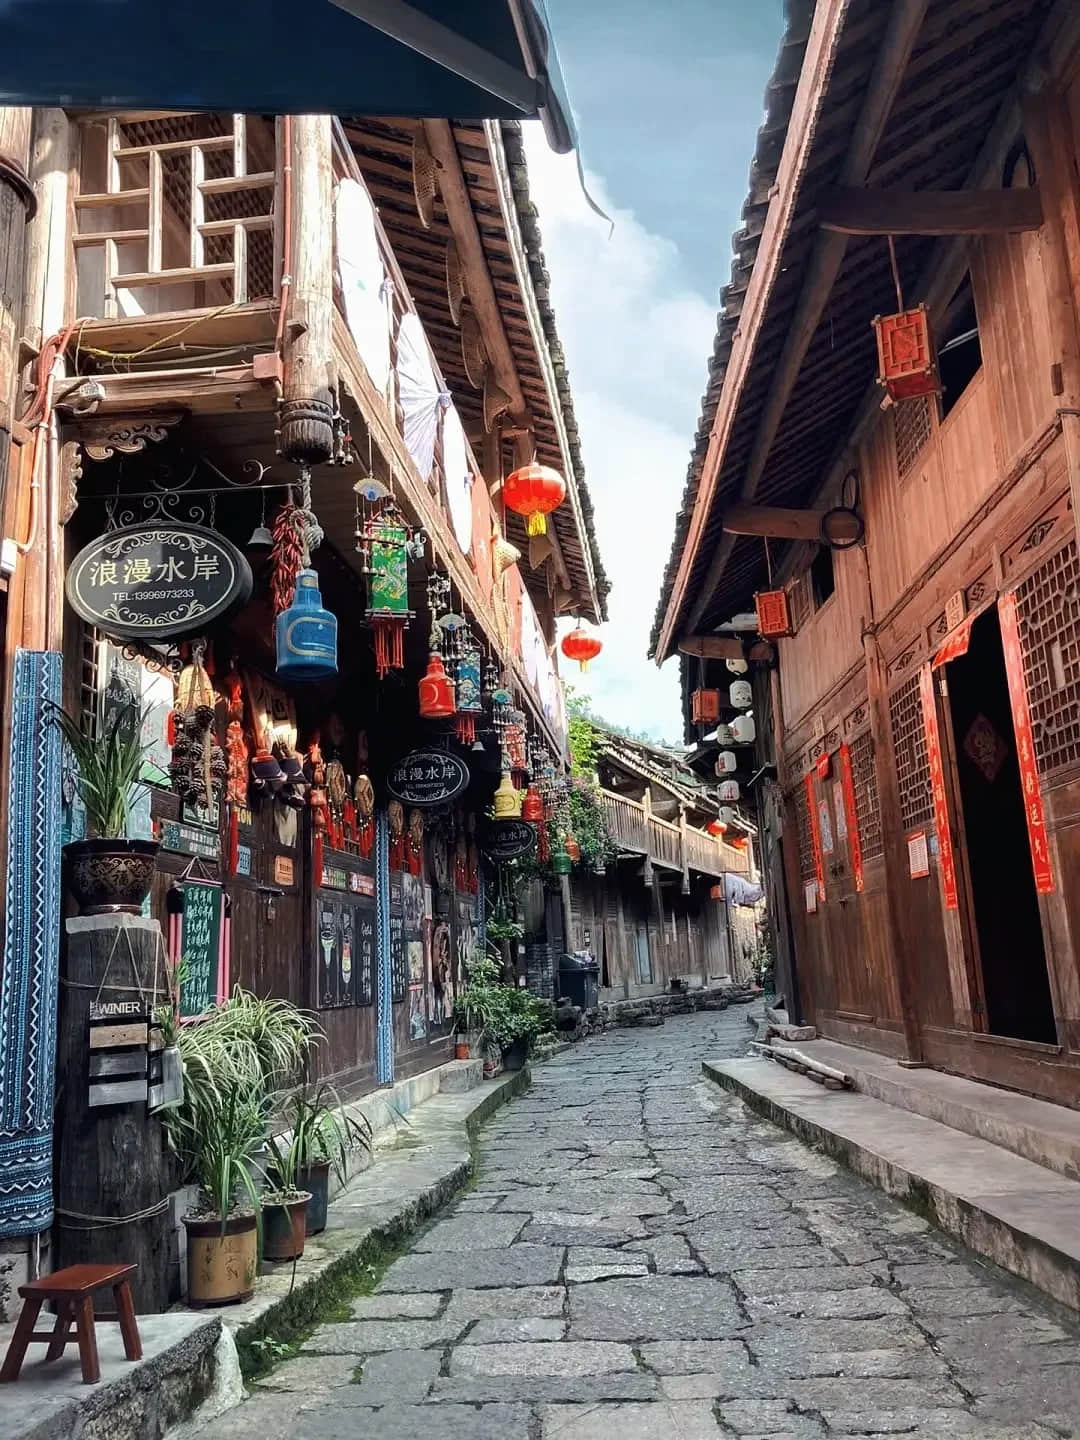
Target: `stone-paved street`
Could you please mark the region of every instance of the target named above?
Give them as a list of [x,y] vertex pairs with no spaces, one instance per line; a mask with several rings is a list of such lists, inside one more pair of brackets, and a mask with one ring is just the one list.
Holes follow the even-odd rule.
[[724,1435],[786,1437],[865,1435],[1080,1437],[1080,1352],[1075,1329],[1039,1297],[968,1257],[913,1215],[701,1080],[702,1056],[743,1053],[749,1033],[743,1008],[668,1020],[661,1029],[615,1032],[589,1041],[536,1070],[534,1088],[490,1121],[483,1132],[476,1186],[391,1266],[373,1296],[356,1301],[351,1321],[324,1326],[243,1405],[205,1432],[209,1439],[328,1440],[709,1440]]

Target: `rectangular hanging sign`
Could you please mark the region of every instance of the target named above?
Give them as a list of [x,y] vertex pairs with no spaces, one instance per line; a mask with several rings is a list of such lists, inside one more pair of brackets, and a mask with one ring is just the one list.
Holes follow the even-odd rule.
[[227,977],[224,973],[224,893],[221,885],[189,879],[183,882],[182,961],[180,992],[180,1018],[192,1019],[204,1013],[227,994]]
[[933,673],[930,665],[924,665],[920,673],[920,689],[932,793],[934,817],[938,836],[943,898],[946,909],[958,910],[958,894],[954,853],[950,828],[939,730],[935,699]]
[[840,747],[841,779],[843,798],[843,810],[846,821],[847,841],[855,891],[860,894],[864,888],[863,861],[857,815],[853,770],[849,746],[845,743]]
[[908,838],[908,850],[909,872],[911,878],[921,878],[929,876],[930,872],[927,836],[923,829],[912,833]]
[[969,646],[972,627],[976,617],[973,612],[949,633],[933,657],[932,668],[937,669],[967,653]]
[[1055,889],[1042,796],[1036,764],[1029,706],[1023,667],[1015,591],[999,597],[998,605],[1007,680],[1012,711],[1023,795],[1036,890],[1040,894],[1049,894]]
[[813,775],[809,773],[805,778],[812,843],[817,883],[817,899],[823,904],[826,897],[823,852],[819,818],[816,806]]

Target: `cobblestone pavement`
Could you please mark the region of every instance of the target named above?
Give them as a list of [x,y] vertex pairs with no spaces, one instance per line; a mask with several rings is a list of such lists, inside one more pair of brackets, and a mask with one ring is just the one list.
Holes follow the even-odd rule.
[[536,1070],[534,1087],[484,1127],[477,1185],[390,1267],[374,1295],[355,1301],[352,1320],[324,1326],[243,1405],[206,1432],[207,1437],[334,1440],[709,1440],[725,1435],[796,1440],[838,1435],[1080,1437],[1080,1351],[1077,1331],[1049,1302],[961,1252],[913,1214],[753,1114],[699,1077],[702,1056],[743,1053],[748,1034],[743,1008],[725,1012],[669,1019],[660,1029],[613,1032],[589,1041]]

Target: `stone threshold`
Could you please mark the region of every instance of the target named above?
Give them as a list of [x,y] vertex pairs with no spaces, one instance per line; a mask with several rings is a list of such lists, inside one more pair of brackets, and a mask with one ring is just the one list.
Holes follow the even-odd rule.
[[766,1059],[752,1058],[703,1062],[704,1075],[743,1100],[752,1109],[818,1147],[1004,1269],[1025,1280],[1074,1311],[1080,1311],[1080,1183],[990,1141],[863,1093],[829,1090]]
[[[145,1357],[134,1365],[125,1360],[116,1324],[104,1320],[97,1325],[102,1380],[93,1386],[82,1384],[76,1348],[71,1346],[57,1363],[43,1364],[44,1346],[32,1345],[17,1383],[0,1386],[0,1436],[7,1440],[155,1440],[167,1435],[180,1439],[243,1400],[239,1352],[280,1330],[289,1331],[312,1321],[335,1286],[386,1251],[397,1246],[466,1184],[473,1170],[472,1139],[481,1122],[531,1083],[528,1068],[462,1089],[432,1092],[430,1078],[401,1083],[411,1087],[408,1126],[399,1123],[406,1109],[393,1091],[361,1101],[364,1107],[390,1104],[397,1121],[380,1125],[375,1163],[356,1173],[331,1203],[327,1231],[309,1239],[295,1270],[292,1264],[264,1265],[251,1301],[213,1311],[178,1309],[164,1315],[138,1317]],[[14,1326],[0,1326],[0,1351],[5,1350]],[[472,1082],[470,1074],[448,1084]]]

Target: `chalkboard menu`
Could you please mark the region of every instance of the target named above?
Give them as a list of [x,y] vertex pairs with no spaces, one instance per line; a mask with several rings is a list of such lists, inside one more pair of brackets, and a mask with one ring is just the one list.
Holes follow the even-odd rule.
[[189,879],[183,882],[182,955],[180,994],[180,1018],[191,1018],[203,1014],[219,999],[219,960],[221,952],[223,913],[223,891],[221,885]]
[[376,948],[376,927],[374,902],[354,905],[356,945],[356,1005],[369,1006],[373,1003]]
[[313,921],[317,973],[315,1006],[322,1009],[372,1005],[374,997],[374,979],[377,948],[373,873],[371,863],[353,856],[334,852],[334,865],[324,865],[322,885],[315,898]]
[[403,1003],[406,998],[408,986],[408,972],[402,887],[403,876],[395,871],[390,877],[390,912],[389,916],[391,996],[392,1004]]
[[345,1007],[355,1003],[355,919],[352,906],[342,899],[323,896],[319,899],[316,910],[316,941],[319,960],[319,1006],[324,1009]]

